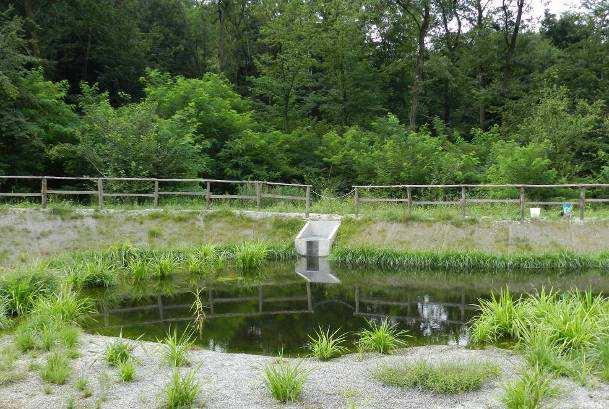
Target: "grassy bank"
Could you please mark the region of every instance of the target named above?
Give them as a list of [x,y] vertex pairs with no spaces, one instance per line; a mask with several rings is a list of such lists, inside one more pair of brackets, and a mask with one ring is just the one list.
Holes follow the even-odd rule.
[[495,254],[476,251],[417,251],[375,247],[370,246],[362,247],[351,247],[341,246],[333,249],[330,258],[336,264],[349,267],[366,266],[384,269],[416,268],[421,269],[446,269],[499,270],[580,269],[609,269],[609,252],[603,252],[584,254],[565,251],[555,253],[535,254]]

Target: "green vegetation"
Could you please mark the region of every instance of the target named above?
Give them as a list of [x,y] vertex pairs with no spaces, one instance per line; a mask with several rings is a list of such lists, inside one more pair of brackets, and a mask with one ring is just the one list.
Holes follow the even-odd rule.
[[267,257],[268,247],[263,243],[249,243],[245,242],[237,247],[234,254],[235,264],[237,269],[243,272],[249,272],[260,268]]
[[456,363],[443,363],[432,365],[424,361],[420,361],[413,364],[397,367],[384,366],[375,373],[375,378],[387,385],[409,388],[415,388],[440,394],[457,394],[480,389],[487,381],[497,377],[500,373],[500,368],[496,365],[484,362],[480,363],[476,362],[464,364]]
[[136,371],[135,367],[134,358],[130,357],[124,361],[118,363],[117,366],[119,377],[122,382],[132,382],[135,378]]
[[502,399],[503,402],[508,409],[537,409],[541,407],[543,400],[557,395],[558,389],[552,385],[552,378],[539,367],[532,367],[527,370],[519,379],[508,385]]
[[87,398],[91,396],[93,392],[86,377],[82,376],[80,376],[76,381],[74,387],[80,392],[81,392],[83,398]]
[[162,358],[165,363],[173,367],[188,366],[189,362],[187,354],[193,345],[192,332],[187,329],[179,336],[178,336],[176,327],[173,331],[169,330],[165,338],[162,342],[163,345]]
[[43,380],[52,383],[63,385],[67,380],[71,374],[72,371],[70,365],[69,359],[63,351],[56,350],[56,351],[51,352],[47,359],[45,364],[40,369],[40,374]]
[[180,409],[193,407],[200,391],[200,386],[196,379],[196,375],[195,371],[189,371],[186,375],[182,377],[177,369],[175,369],[169,383],[165,389],[165,393],[166,401],[165,406],[169,409]]
[[369,328],[362,330],[359,334],[358,346],[361,351],[376,352],[384,354],[391,354],[395,349],[406,346],[405,338],[408,337],[406,330],[398,330],[396,324],[390,324],[387,319],[383,319],[380,323],[369,320],[368,323]]
[[279,357],[278,360],[266,366],[264,370],[264,375],[267,388],[273,397],[280,402],[284,403],[297,401],[301,395],[304,384],[307,378],[307,372],[302,369],[300,362],[296,363],[291,363]]
[[133,346],[124,340],[121,335],[106,347],[105,354],[105,358],[108,364],[115,367],[118,367],[122,364],[132,359],[132,354]]
[[463,250],[459,251],[431,251],[401,250],[388,248],[366,247],[358,247],[352,248],[339,246],[333,249],[329,259],[339,264],[346,266],[371,266],[388,269],[408,268],[474,269],[478,270],[489,269],[514,270],[525,269],[609,269],[609,253],[605,252],[590,254],[583,254],[564,251],[559,253],[541,254],[491,254],[478,251]]
[[325,331],[320,327],[313,336],[309,335],[310,340],[307,345],[307,347],[311,354],[322,361],[326,361],[336,357],[340,356],[348,351],[347,348],[342,345],[345,342],[346,336],[345,334],[339,334],[339,329],[331,333],[329,328]]

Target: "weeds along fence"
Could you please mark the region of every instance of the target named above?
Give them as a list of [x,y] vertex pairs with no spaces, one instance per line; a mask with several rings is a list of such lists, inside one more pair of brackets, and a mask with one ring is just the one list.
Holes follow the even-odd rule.
[[579,219],[583,221],[586,208],[596,204],[609,203],[608,184],[555,184],[551,185],[523,184],[433,184],[426,185],[408,184],[401,185],[365,185],[353,186],[353,197],[356,216],[360,213],[361,207],[365,204],[393,203],[403,205],[406,213],[412,212],[414,206],[436,206],[441,205],[459,207],[464,218],[473,206],[490,205],[512,206],[519,211],[519,217],[522,222],[525,218],[525,210],[527,206],[534,207],[545,207],[554,206],[562,211],[565,204],[572,209],[574,215],[576,208]]
[[[131,198],[152,202],[154,207],[159,207],[160,198],[175,196],[192,198],[209,208],[214,201],[234,200],[255,203],[256,207],[260,208],[263,200],[300,202],[304,202],[305,214],[309,215],[311,200],[311,185],[262,181],[206,179],[169,179],[157,178],[69,177],[47,176],[0,176],[0,198],[34,199],[39,200],[42,207],[46,207],[51,197],[69,197],[71,201],[87,203],[102,209],[106,200],[114,198]],[[2,185],[10,186],[10,191],[2,191]]]

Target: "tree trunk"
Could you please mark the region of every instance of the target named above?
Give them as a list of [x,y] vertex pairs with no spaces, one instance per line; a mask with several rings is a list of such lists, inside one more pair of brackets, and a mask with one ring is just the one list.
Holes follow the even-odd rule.
[[411,88],[411,96],[409,116],[409,125],[410,129],[416,129],[416,121],[420,96],[423,71],[424,55],[426,51],[425,40],[429,26],[430,20],[430,2],[426,1],[423,6],[421,21],[418,34],[418,43],[414,69],[414,76]]
[[517,5],[516,16],[513,29],[510,28],[509,21],[509,15],[508,4],[506,4],[506,0],[503,0],[502,6],[504,21],[504,37],[506,44],[506,51],[504,57],[504,61],[503,76],[501,84],[501,95],[507,98],[509,85],[513,72],[513,58],[515,51],[519,32],[521,24],[523,11],[525,3],[525,0],[517,0],[516,5]]

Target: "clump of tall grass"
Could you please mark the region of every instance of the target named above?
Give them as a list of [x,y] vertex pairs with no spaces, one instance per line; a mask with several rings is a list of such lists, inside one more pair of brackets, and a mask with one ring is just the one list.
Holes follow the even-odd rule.
[[486,362],[460,363],[443,363],[432,365],[424,361],[420,361],[413,364],[397,367],[383,366],[374,374],[375,378],[387,385],[409,388],[415,388],[440,394],[458,394],[480,389],[486,382],[497,377],[500,373],[500,369],[497,365]]
[[508,409],[536,409],[540,407],[544,399],[558,395],[558,389],[552,383],[552,377],[548,374],[538,367],[531,367],[517,380],[508,385],[501,400]]
[[135,366],[134,358],[131,357],[121,362],[118,362],[117,366],[119,377],[122,382],[132,382],[135,378],[136,371]]
[[117,367],[120,365],[133,358],[132,356],[133,346],[124,340],[121,333],[118,338],[106,347],[105,354],[105,358],[107,363],[111,366]]
[[157,279],[165,279],[176,273],[178,269],[178,263],[176,259],[172,254],[166,254],[161,256],[157,259],[154,262],[152,270],[152,276]]
[[16,364],[20,355],[19,351],[16,346],[12,344],[7,344],[0,351],[0,386],[22,379],[25,375],[25,371],[17,369]]
[[137,281],[141,281],[147,279],[150,275],[150,271],[149,267],[145,261],[139,258],[134,258],[129,260],[127,264],[127,271],[130,277]]
[[368,327],[359,332],[359,339],[357,343],[360,351],[375,352],[386,354],[392,353],[396,349],[405,346],[406,344],[405,338],[409,336],[405,330],[400,330],[397,328],[397,324],[390,324],[386,318],[379,322],[368,320]]
[[510,291],[506,288],[501,290],[498,296],[494,292],[489,300],[483,299],[479,300],[478,306],[480,313],[474,322],[471,331],[472,342],[487,342],[491,343],[510,338],[517,337],[517,332],[518,324],[522,318],[516,315],[522,313],[518,309]]
[[367,246],[357,247],[348,247],[340,246],[333,249],[329,259],[336,263],[347,266],[372,266],[385,269],[412,268],[419,268],[428,269],[432,268],[455,269],[500,269],[504,270],[547,269],[590,269],[597,268],[604,269],[609,268],[609,252],[590,254],[582,254],[566,251],[543,254],[494,254],[470,250],[461,250],[457,251],[449,250],[443,251],[405,250]]
[[235,266],[239,271],[246,272],[250,272],[261,267],[266,259],[267,258],[268,248],[266,244],[261,242],[244,242],[236,247],[234,256]]
[[264,370],[264,374],[266,385],[272,396],[280,402],[284,403],[297,401],[301,395],[303,387],[308,375],[306,371],[300,366],[300,362],[296,363],[291,363],[280,357],[278,360],[266,366]]
[[202,245],[189,254],[186,262],[187,266],[187,271],[192,274],[209,276],[213,276],[226,265],[227,255],[217,245],[207,243]]
[[343,345],[345,341],[346,337],[344,334],[339,334],[339,330],[332,332],[328,329],[324,330],[320,327],[313,336],[309,335],[309,341],[307,344],[307,348],[311,354],[320,360],[325,361],[342,355],[349,350]]
[[173,367],[185,366],[189,365],[188,352],[193,346],[192,333],[187,329],[179,336],[175,327],[173,331],[169,330],[168,331],[165,338],[162,342],[162,358],[165,363]]
[[65,383],[71,374],[72,371],[69,360],[64,351],[57,350],[50,353],[50,354],[47,358],[46,362],[40,369],[41,378],[45,381],[61,385]]
[[0,280],[0,297],[2,298],[5,310],[8,315],[21,315],[27,313],[35,303],[38,298],[51,293],[57,288],[58,282],[57,278],[48,271],[48,267],[43,264],[39,264],[23,269],[14,270],[8,273],[4,274]]
[[69,282],[77,286],[92,288],[99,287],[111,287],[117,285],[117,277],[118,273],[113,265],[105,260],[101,257],[95,257],[94,259],[82,261],[72,268],[68,277]]
[[181,409],[193,407],[200,392],[200,386],[196,379],[196,375],[195,371],[189,371],[183,378],[176,368],[173,373],[170,381],[165,389],[165,397],[166,401],[165,406],[169,409]]

